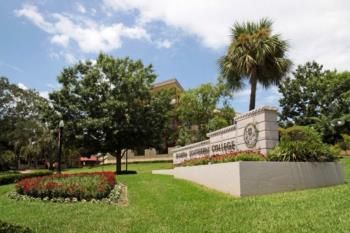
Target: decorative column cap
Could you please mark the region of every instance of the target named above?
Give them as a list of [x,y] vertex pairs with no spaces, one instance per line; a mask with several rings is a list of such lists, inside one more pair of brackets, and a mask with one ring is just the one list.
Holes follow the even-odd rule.
[[195,147],[204,146],[208,145],[210,142],[209,140],[204,140],[206,141],[202,141],[195,143],[183,146],[184,147],[180,147],[172,149],[171,152],[174,153],[184,150],[187,150]]
[[245,113],[238,116],[234,118],[235,121],[239,121],[245,119],[246,119],[253,116],[258,114],[258,113],[266,111],[270,111],[277,112],[277,108],[270,106],[265,106],[257,108]]
[[232,125],[222,128],[218,130],[207,133],[207,137],[210,137],[226,133],[232,131],[234,131],[236,128],[236,124]]

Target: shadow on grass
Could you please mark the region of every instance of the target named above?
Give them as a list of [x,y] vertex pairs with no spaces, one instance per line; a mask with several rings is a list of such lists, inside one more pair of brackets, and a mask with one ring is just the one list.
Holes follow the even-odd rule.
[[122,171],[119,173],[115,173],[118,175],[133,175],[137,174],[137,171],[132,170],[124,171],[126,170]]

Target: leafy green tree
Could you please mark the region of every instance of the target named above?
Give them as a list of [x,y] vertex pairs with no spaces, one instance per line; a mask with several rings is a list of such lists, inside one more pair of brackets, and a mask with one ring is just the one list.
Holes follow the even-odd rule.
[[288,71],[291,65],[291,61],[285,57],[288,47],[287,41],[281,39],[280,35],[276,34],[272,34],[272,21],[268,19],[262,19],[259,23],[249,22],[241,24],[235,23],[232,29],[232,40],[226,54],[219,59],[220,71],[223,80],[226,81],[228,87],[234,90],[243,88],[245,79],[249,81],[251,88],[249,110],[255,109],[255,106],[257,83],[260,83],[263,87],[267,87],[278,84]]
[[62,114],[62,119],[66,122],[65,133],[65,144],[73,144],[78,148],[88,149],[92,153],[104,153],[108,152],[116,156],[116,172],[121,173],[122,149],[134,149],[140,147],[157,147],[161,141],[161,135],[164,129],[166,120],[166,114],[170,105],[170,99],[164,100],[157,96],[152,96],[150,91],[156,76],[151,65],[145,67],[139,59],[135,61],[128,58],[123,59],[115,58],[101,53],[97,59],[96,64],[86,61],[64,69],[58,78],[59,82],[63,87],[59,90],[49,94],[55,110]]
[[42,154],[38,140],[41,136],[44,125],[48,123],[46,116],[53,116],[52,112],[49,112],[50,107],[47,100],[39,96],[39,94],[33,90],[23,90],[16,85],[9,82],[7,78],[1,76],[0,81],[0,129],[2,133],[0,135],[0,150],[12,150],[16,155],[18,161],[21,158],[26,159],[30,164],[32,160],[37,161],[40,159]]
[[14,165],[16,156],[14,152],[9,150],[5,150],[7,151],[1,151],[0,154],[0,171],[3,171],[8,170]]
[[340,139],[343,132],[349,134],[350,130],[350,72],[342,72],[323,70],[323,66],[315,62],[308,62],[304,65],[300,65],[296,70],[291,77],[284,79],[279,86],[279,91],[282,95],[280,102],[281,109],[280,122],[281,126],[289,126],[294,124],[301,125],[311,125],[320,132],[324,142],[333,143]]
[[[189,90],[183,93],[180,98],[179,105],[176,110],[177,112],[178,118],[181,124],[178,141],[177,143],[181,145],[196,142],[207,139],[206,134],[211,131],[227,126],[231,124],[235,113],[233,109],[229,107],[227,101],[224,101],[225,95],[223,87],[220,85],[203,84],[197,88]],[[223,107],[219,108],[220,102],[223,102]]]
[[169,142],[171,144],[177,137],[176,130],[173,124],[176,119],[176,113],[175,109],[176,105],[172,104],[172,100],[174,95],[174,90],[162,90],[152,94],[150,106],[152,107],[153,113],[158,121],[154,123],[157,124],[156,129],[160,129],[158,130],[152,131],[157,134],[158,132],[161,136],[161,142],[158,135],[154,135],[153,138],[155,141],[151,144],[160,151],[167,150]]
[[309,117],[313,117],[319,115],[317,108],[319,101],[319,96],[314,96],[313,92],[320,94],[320,90],[315,87],[310,85],[310,80],[313,79],[316,81],[321,80],[319,79],[330,71],[323,71],[323,66],[315,62],[308,62],[304,65],[299,65],[292,75],[287,77],[280,83],[279,88],[279,92],[283,95],[279,102],[281,107],[280,121],[285,125],[291,125],[295,124],[300,125],[305,125],[310,123]]

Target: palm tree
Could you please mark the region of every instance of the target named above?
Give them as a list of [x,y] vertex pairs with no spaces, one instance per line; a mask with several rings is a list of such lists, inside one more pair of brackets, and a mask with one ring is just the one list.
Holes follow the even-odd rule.
[[227,52],[227,54],[219,59],[220,71],[221,76],[232,90],[241,89],[244,85],[244,81],[248,79],[251,86],[249,110],[255,109],[256,90],[258,81],[265,88],[279,83],[279,82],[288,71],[292,64],[290,60],[286,58],[286,54],[288,47],[288,43],[280,38],[280,35],[276,34],[272,34],[272,21],[265,18],[258,23],[249,22],[241,24],[235,23],[231,30],[232,32],[232,40]]

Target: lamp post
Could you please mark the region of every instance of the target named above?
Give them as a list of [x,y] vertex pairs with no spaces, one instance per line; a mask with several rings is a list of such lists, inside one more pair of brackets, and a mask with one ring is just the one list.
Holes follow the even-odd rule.
[[63,131],[64,125],[64,121],[62,120],[60,120],[59,125],[59,136],[58,141],[59,139],[58,150],[58,172],[60,175],[61,171],[61,159],[62,145]]

